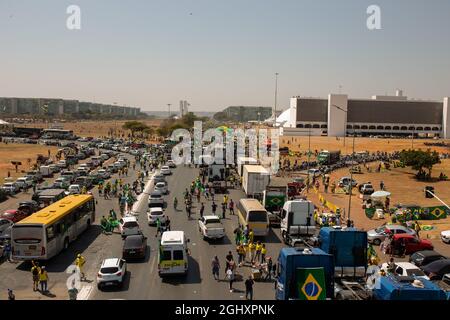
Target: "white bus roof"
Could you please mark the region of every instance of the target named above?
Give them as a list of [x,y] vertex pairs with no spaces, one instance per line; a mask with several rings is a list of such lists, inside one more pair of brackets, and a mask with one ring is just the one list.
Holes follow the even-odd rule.
[[258,173],[265,174],[269,174],[269,171],[267,169],[260,165],[244,165],[244,168],[246,168],[247,172],[252,173]]
[[163,233],[161,239],[161,245],[180,245],[184,244],[184,231],[167,231]]

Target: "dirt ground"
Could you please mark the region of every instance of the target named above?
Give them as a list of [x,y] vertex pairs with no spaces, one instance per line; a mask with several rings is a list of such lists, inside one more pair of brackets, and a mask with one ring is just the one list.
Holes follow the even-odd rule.
[[[68,122],[60,123],[65,130],[72,130],[76,136],[77,135],[84,137],[101,137],[108,136],[108,133],[112,131],[116,135],[128,134],[122,128],[123,124],[127,121],[116,121],[110,120],[108,121],[90,121]],[[159,126],[162,120],[156,119],[151,120],[138,120],[151,127],[156,128]],[[47,128],[50,126],[46,123],[41,122],[41,123],[26,124],[20,125],[26,127]]]
[[[387,152],[400,151],[403,149],[409,149],[413,146],[416,149],[421,149],[425,150],[429,148],[442,153],[450,153],[450,147],[425,146],[424,142],[437,142],[436,140],[428,139],[393,139],[371,138],[365,138],[359,137],[355,139],[355,152],[366,151],[372,152],[381,151]],[[353,138],[346,137],[344,146],[344,138],[338,138],[338,140],[334,137],[319,137],[315,136],[310,139],[311,150],[314,152],[316,150],[341,150],[341,153],[346,154],[350,154],[352,151]],[[289,149],[295,152],[304,152],[308,151],[309,139],[306,135],[306,137],[280,137],[280,147],[289,147]],[[450,141],[448,140],[445,142],[449,143]]]
[[[58,148],[53,146],[49,146],[28,144],[18,144],[10,143],[6,144],[2,142],[0,145],[0,183],[3,183],[5,178],[8,176],[8,170],[10,173],[11,177],[15,178],[19,177],[23,175],[22,171],[26,172],[32,164],[36,162],[36,158],[38,154],[48,155],[48,150],[50,150],[51,156],[56,154]],[[19,161],[23,164],[18,168],[18,172],[15,171],[15,166],[11,164],[11,161]],[[30,163],[27,159],[31,159]]]
[[[409,168],[391,168],[393,169],[380,172],[375,172],[367,173],[365,169],[362,174],[354,174],[353,177],[358,183],[371,182],[376,190],[380,190],[380,181],[384,182],[386,191],[391,192],[391,206],[399,203],[406,204],[415,204],[425,207],[442,205],[439,201],[433,198],[425,198],[424,193],[424,187],[429,185],[435,187],[435,194],[443,201],[448,204],[450,203],[450,181],[421,182],[416,180],[414,176],[414,171]],[[357,227],[369,230],[391,220],[387,218],[383,220],[369,219],[362,208],[363,201],[355,188],[352,198],[351,213],[351,218]],[[450,229],[450,216],[449,218],[433,221],[419,221],[423,225],[431,225],[436,228],[421,235],[432,239],[438,239],[440,231]],[[349,195],[341,194],[331,194],[330,189],[326,194],[322,185],[319,186],[319,192],[327,200],[348,212]],[[433,176],[438,176],[441,171],[450,177],[450,159],[444,159],[441,164],[433,166]],[[332,173],[330,181],[337,181],[342,177],[350,175],[348,169],[343,168]],[[319,204],[318,195],[314,191],[310,190],[309,197],[317,205]],[[377,168],[378,163],[373,163],[369,166],[373,169]],[[325,209],[325,212],[330,211]]]

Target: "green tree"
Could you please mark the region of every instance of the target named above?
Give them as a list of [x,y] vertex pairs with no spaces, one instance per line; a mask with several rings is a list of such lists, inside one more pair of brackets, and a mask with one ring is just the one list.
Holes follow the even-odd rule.
[[128,121],[121,127],[126,130],[130,130],[132,134],[132,137],[134,137],[138,131],[139,132],[141,133],[149,128],[147,125],[141,122],[137,121]]
[[[431,178],[432,166],[441,162],[439,158],[439,153],[435,151],[431,151],[429,148],[427,151],[420,150],[409,150],[402,150],[400,154],[400,161],[407,166],[411,166],[413,170],[418,171],[416,176],[420,179],[427,178],[425,177]],[[425,170],[428,170],[428,176],[425,172]]]

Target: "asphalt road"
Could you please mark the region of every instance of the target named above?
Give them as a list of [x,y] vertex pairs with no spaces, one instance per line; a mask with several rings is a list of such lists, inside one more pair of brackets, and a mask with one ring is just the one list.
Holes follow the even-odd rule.
[[[198,206],[196,200],[194,200],[193,214],[189,220],[184,210],[175,211],[173,207],[173,199],[176,195],[180,202],[185,189],[196,177],[198,173],[197,169],[185,167],[178,167],[168,179],[170,194],[165,197],[167,204],[166,212],[170,217],[172,230],[184,230],[190,242],[189,246],[191,253],[189,260],[189,269],[187,275],[161,279],[157,273],[158,256],[157,251],[159,237],[155,238],[156,232],[155,227],[148,226],[146,216],[140,216],[139,221],[144,234],[148,237],[149,250],[145,262],[129,262],[127,278],[123,289],[107,288],[100,291],[95,288],[89,299],[227,299],[244,299],[245,289],[243,281],[235,282],[233,294],[229,292],[227,282],[214,280],[210,266],[212,258],[217,254],[221,263],[221,279],[224,276],[225,257],[230,249],[236,257],[233,231],[237,225],[237,216],[227,216],[223,221],[227,235],[223,241],[209,243],[203,240],[198,230]],[[255,299],[274,299],[274,284],[269,282],[255,284],[254,293]],[[121,257],[122,241],[119,235],[110,236],[110,246],[106,249],[110,257]],[[268,243],[268,255],[277,254],[281,245],[281,241],[272,235],[270,238],[273,243]],[[230,196],[235,202],[244,196],[243,191],[232,190]],[[246,278],[250,273],[250,267],[241,267],[237,272]],[[201,200],[205,202],[205,215],[211,212],[211,201]]]

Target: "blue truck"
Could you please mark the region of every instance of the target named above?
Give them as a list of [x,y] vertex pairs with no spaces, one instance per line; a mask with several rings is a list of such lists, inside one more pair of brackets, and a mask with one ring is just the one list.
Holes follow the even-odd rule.
[[413,277],[403,277],[390,274],[378,278],[377,284],[373,290],[373,297],[377,300],[398,300],[417,301],[421,300],[438,301],[448,300],[447,293],[436,284],[431,281],[421,278],[417,284],[418,280]]
[[318,248],[307,248],[303,249],[299,248],[281,248],[278,259],[276,290],[275,296],[277,300],[310,300],[331,299],[334,295],[334,269],[333,256]]

